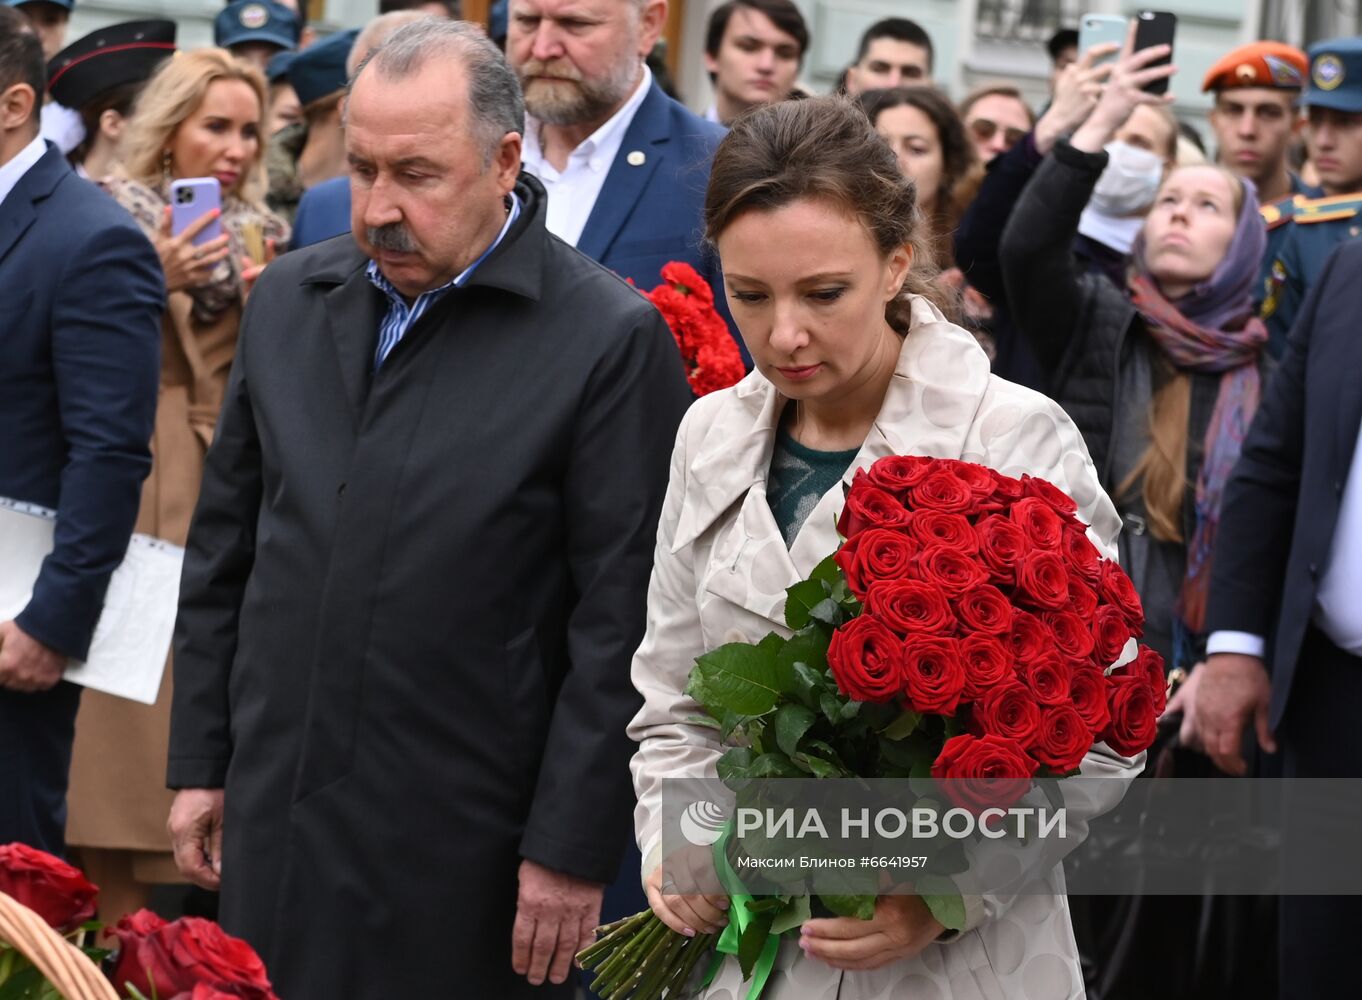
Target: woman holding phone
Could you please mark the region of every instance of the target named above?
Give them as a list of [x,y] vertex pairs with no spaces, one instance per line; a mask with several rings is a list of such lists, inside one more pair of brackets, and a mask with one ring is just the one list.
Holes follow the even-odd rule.
[[[223,50],[208,48],[185,53],[165,62],[141,94],[124,135],[121,173],[103,185],[134,217],[158,249],[166,276],[167,302],[163,321],[161,381],[152,447],[154,465],[144,488],[136,530],[183,546],[197,497],[205,453],[211,440],[233,357],[248,281],[270,255],[270,243],[287,240],[287,226],[264,207],[263,120],[266,90],[261,73]],[[170,672],[167,668],[157,704],[150,707],[89,691],[82,700],[71,777],[68,836],[89,875],[101,886],[101,917],[107,924],[145,903],[150,884],[179,881],[164,831],[172,795],[163,787],[169,722]],[[196,179],[199,192],[216,182],[221,210],[204,213],[178,232],[172,232],[171,190],[176,181]],[[217,226],[221,234],[205,241],[201,234]]]

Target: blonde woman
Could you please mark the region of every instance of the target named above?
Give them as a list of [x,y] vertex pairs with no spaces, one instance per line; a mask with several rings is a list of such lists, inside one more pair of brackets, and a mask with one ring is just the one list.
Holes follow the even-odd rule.
[[[183,546],[198,493],[204,456],[214,430],[234,352],[245,294],[273,244],[288,239],[287,226],[264,207],[263,123],[267,87],[259,71],[220,49],[201,49],[167,60],[142,92],[123,138],[123,173],[103,183],[111,195],[126,208],[156,245],[166,276],[167,302],[162,324],[162,360],[151,473],[145,485],[136,530]],[[101,916],[107,923],[146,903],[150,884],[180,881],[170,854],[165,825],[172,796],[164,787],[171,679],[167,669],[157,704],[149,707],[88,691],[80,709],[71,779],[68,837],[90,876],[101,886]],[[214,176],[221,186],[221,236],[196,248],[191,239],[210,219],[178,236],[171,236],[169,188],[174,179]]]

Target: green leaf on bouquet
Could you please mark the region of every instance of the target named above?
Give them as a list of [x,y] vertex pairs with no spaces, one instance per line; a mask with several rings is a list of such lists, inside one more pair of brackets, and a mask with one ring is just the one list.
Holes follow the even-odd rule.
[[744,930],[739,944],[738,956],[744,980],[751,978],[752,973],[770,935],[773,919],[772,914],[759,914],[753,919]]
[[804,580],[788,588],[785,609],[785,619],[787,626],[796,631],[803,629],[811,622],[811,610],[827,598],[827,592],[823,583],[816,580]]
[[882,735],[879,743],[881,754],[894,765],[911,771],[925,762],[929,774],[931,761],[930,750],[925,749],[917,740],[900,741],[886,738]]
[[719,778],[726,783],[730,781],[746,778],[755,758],[753,751],[747,747],[735,747],[727,750],[718,761],[716,768]]
[[826,688],[823,676],[807,663],[801,661],[793,664],[794,684],[794,695],[810,709],[818,707],[820,693]]
[[834,587],[839,583],[844,583],[844,576],[840,567],[837,563],[834,554],[827,557],[818,564],[810,574],[810,579],[827,583],[830,587]]
[[749,913],[755,915],[768,914],[775,914],[784,909],[788,902],[788,897],[782,896],[768,896],[747,900],[744,904]]
[[834,748],[827,742],[815,739],[810,739],[803,742],[807,751],[813,751],[842,768],[846,769],[842,758]]
[[839,721],[849,721],[858,715],[864,703],[852,700],[843,705],[839,715]]
[[817,675],[821,675],[827,670],[827,652],[831,638],[822,628],[815,626],[803,628],[787,641],[777,655],[777,662],[780,667],[792,671],[801,663],[805,664]]
[[918,713],[911,710],[904,710],[902,714],[883,730],[881,735],[889,740],[896,741],[902,740],[913,734],[921,722],[922,716]]
[[722,728],[722,724],[717,720],[707,715],[690,715],[686,720],[688,724],[719,730]]
[[26,967],[21,967],[9,975],[0,986],[0,1000],[25,1000],[37,995],[44,982],[44,978],[41,972],[35,967],[26,963]]
[[809,708],[799,704],[788,703],[780,706],[775,715],[775,728],[777,746],[788,755],[793,756],[798,750],[799,742],[817,720],[814,714]]
[[825,598],[809,609],[809,615],[811,619],[828,625],[834,628],[842,623],[844,615],[843,609],[837,602],[830,598]]
[[700,702],[711,715],[722,720],[725,713],[759,716],[773,708],[779,700],[781,688],[775,653],[768,647],[756,646],[745,643],[730,643],[704,654],[698,658],[687,686],[687,693]]
[[927,906],[933,917],[947,929],[960,930],[965,926],[966,914],[963,898],[949,879],[929,875],[919,879],[916,885],[919,896]]
[[750,778],[783,778],[788,777],[799,778],[804,776],[804,772],[794,765],[786,755],[772,752],[759,755],[753,762],[748,771],[746,776]]
[[778,655],[788,641],[786,638],[774,632],[768,632],[757,645],[758,648],[769,652],[773,655]]
[[818,898],[828,909],[839,916],[854,917],[864,920],[871,920],[874,916],[876,897],[872,895],[835,895],[819,894]]
[[797,764],[806,765],[815,778],[821,779],[838,778],[843,777],[845,772],[838,766],[817,756],[806,753],[792,754],[792,760]]
[[782,910],[774,916],[770,932],[776,935],[782,935],[788,931],[796,929],[811,918],[811,904],[810,897],[806,895],[801,895],[791,898]]
[[841,716],[842,702],[833,692],[825,692],[820,695],[820,709],[829,722],[836,724]]

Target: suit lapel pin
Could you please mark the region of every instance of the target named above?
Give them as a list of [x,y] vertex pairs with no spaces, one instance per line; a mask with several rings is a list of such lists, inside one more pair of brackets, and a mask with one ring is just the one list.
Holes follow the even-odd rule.
[[642,166],[646,161],[646,156],[644,152],[637,150],[627,153],[626,162],[631,166]]

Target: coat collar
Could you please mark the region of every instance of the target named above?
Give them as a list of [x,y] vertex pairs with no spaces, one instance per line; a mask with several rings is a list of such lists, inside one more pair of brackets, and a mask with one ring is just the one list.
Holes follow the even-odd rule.
[[[387,307],[386,300],[364,273],[369,259],[347,233],[302,252],[314,254],[317,260],[302,276],[299,284],[320,286],[337,351],[343,385],[357,425],[368,392],[377,332]],[[551,238],[545,227],[546,199],[544,190],[536,179],[522,172],[515,188],[522,205],[521,215],[501,243],[477,269],[464,286],[493,288],[536,301],[542,292],[547,242]]]
[[[882,407],[859,453],[842,479],[849,486],[856,470],[890,454],[918,454],[944,458],[961,458],[968,434],[990,381],[987,357],[970,333],[952,324],[925,298],[914,297],[911,303],[911,323]],[[688,473],[694,487],[687,489],[672,547],[674,552],[697,539],[753,487],[767,479],[778,421],[787,401],[759,371],[753,371],[727,394],[697,448]],[[797,538],[792,555],[801,548]]]
[[[671,101],[654,79],[646,96],[625,133],[619,149],[577,243],[578,250],[599,261],[603,258],[632,214],[649,180],[661,163],[666,145],[671,141]],[[635,151],[645,153],[642,163],[636,163]]]
[[73,172],[58,149],[48,141],[45,153],[19,180],[0,206],[0,262],[4,259],[37,217],[36,204],[50,196],[62,180]]

